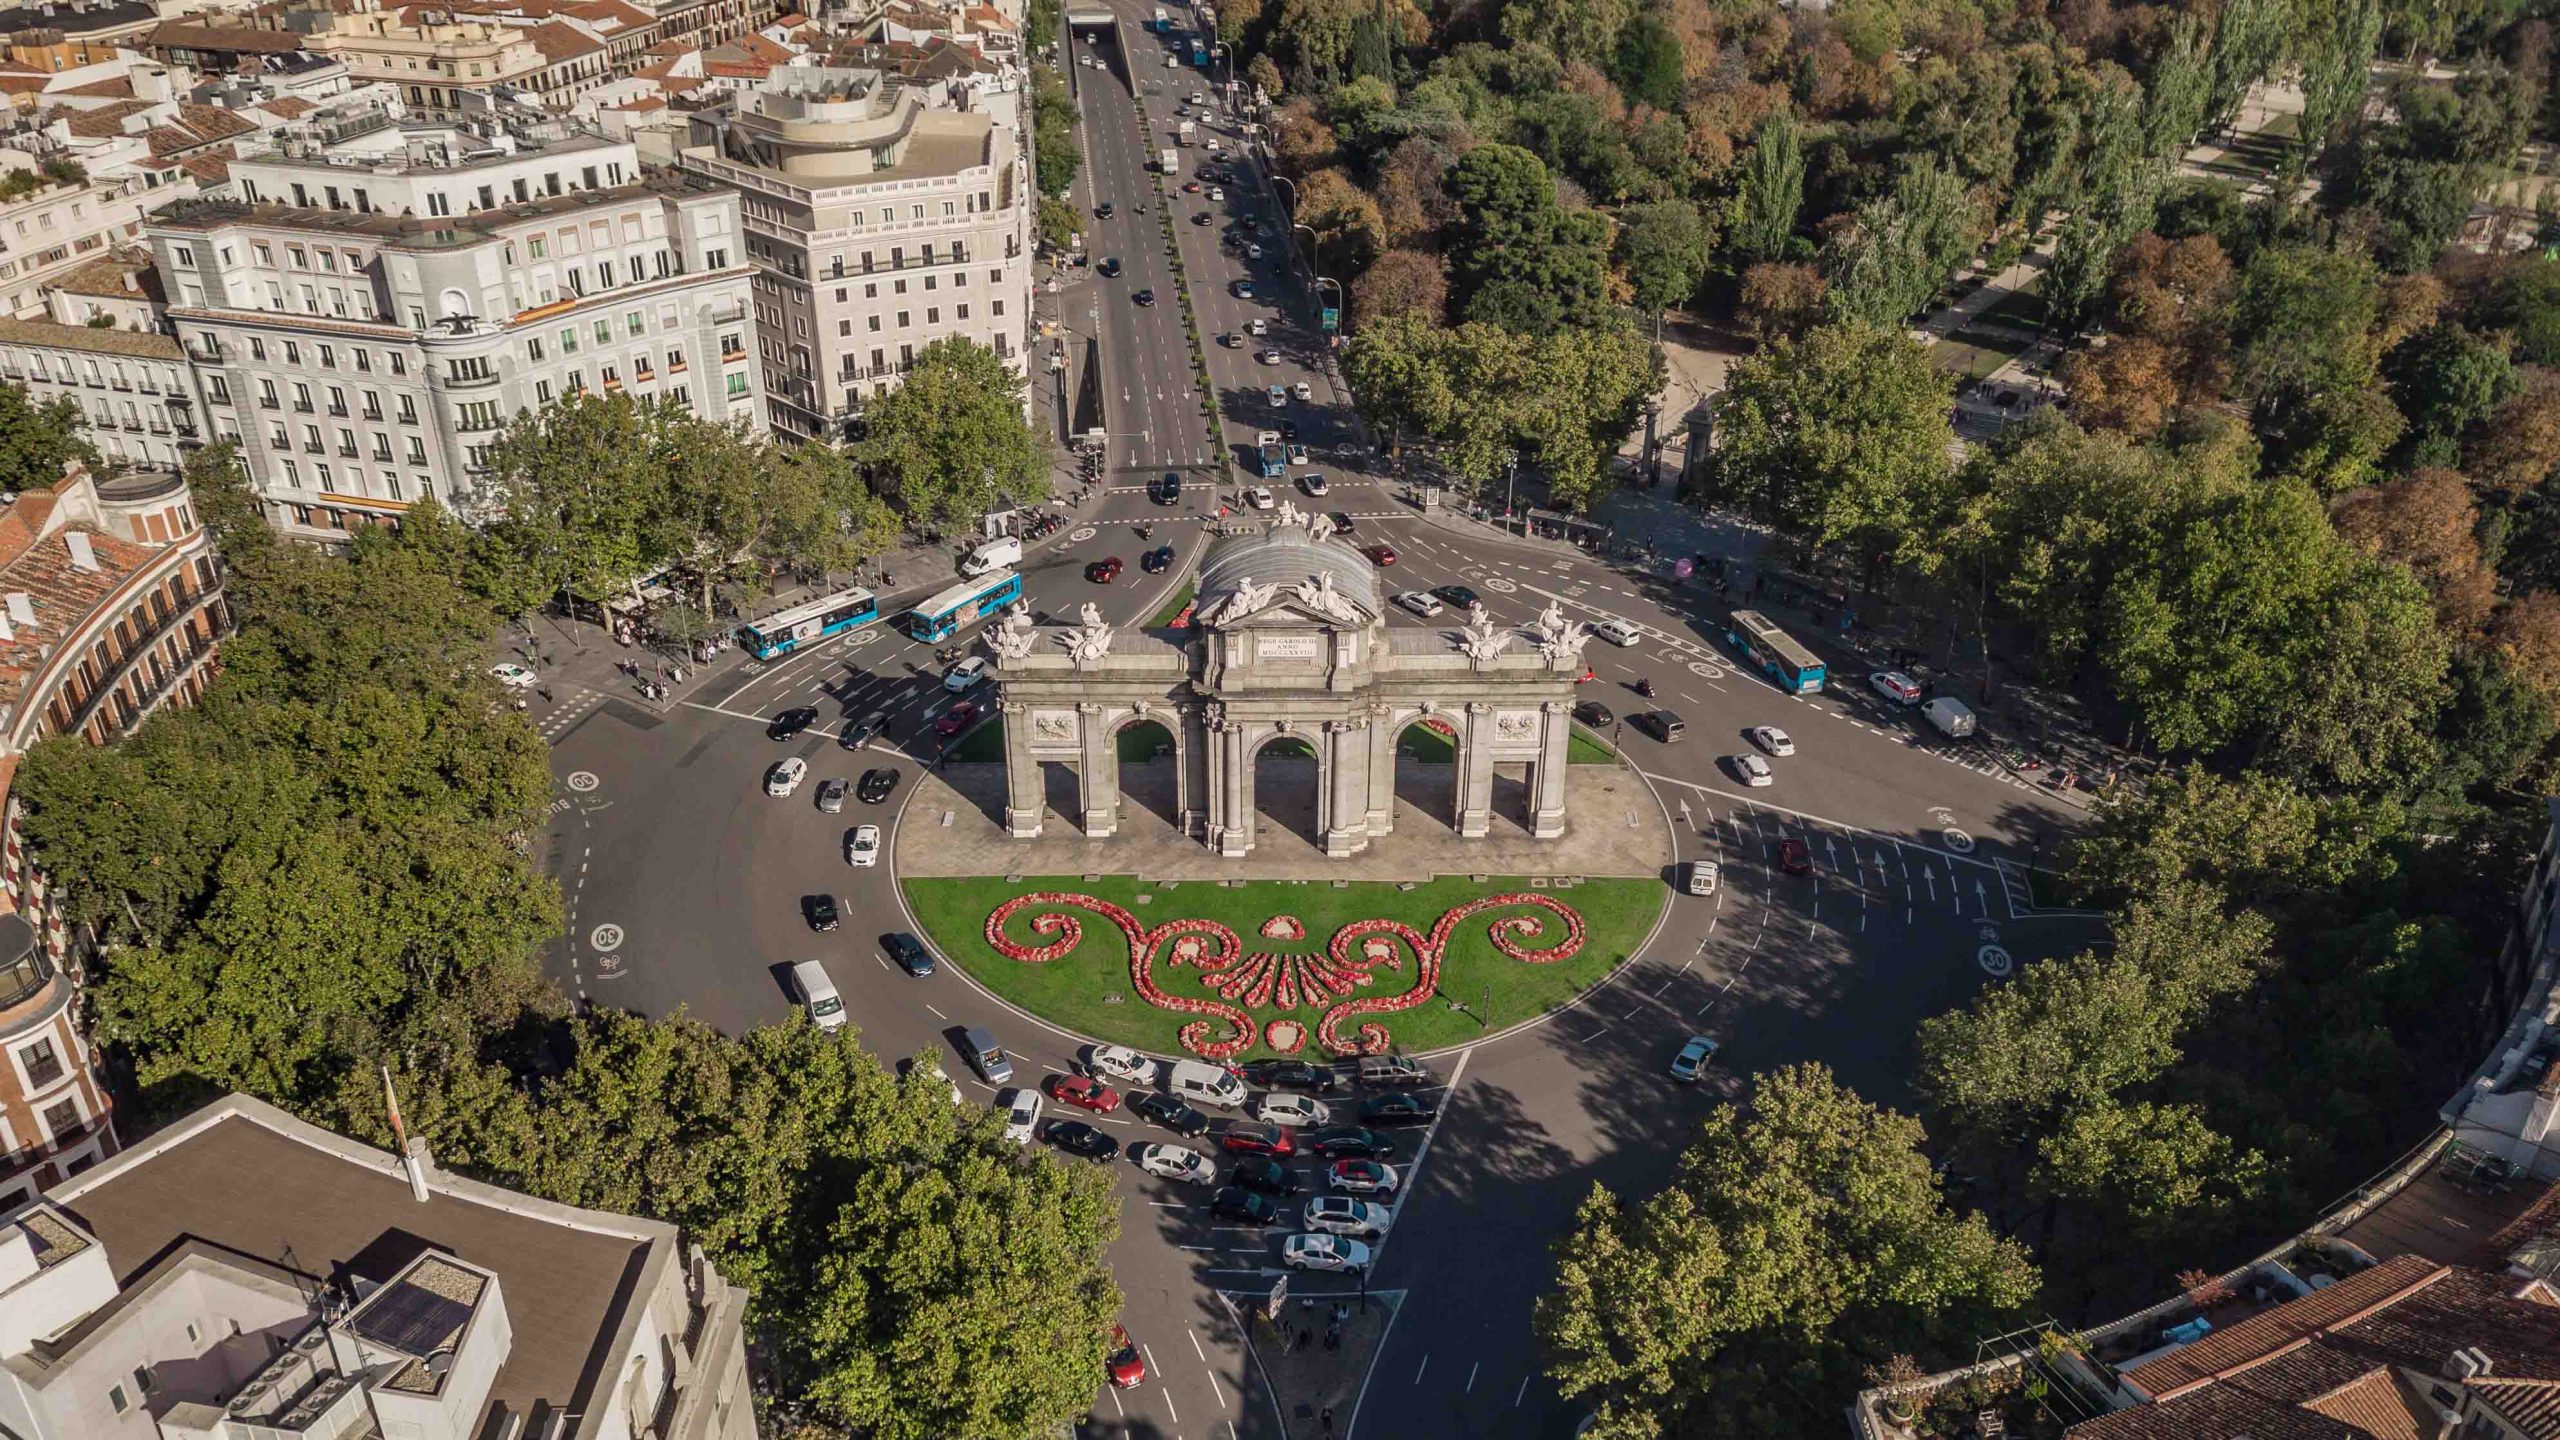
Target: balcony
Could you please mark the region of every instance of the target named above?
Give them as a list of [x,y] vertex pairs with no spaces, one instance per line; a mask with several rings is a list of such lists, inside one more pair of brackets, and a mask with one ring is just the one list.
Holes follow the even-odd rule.
[[[130,711],[130,702],[123,702],[119,685],[139,660],[170,633],[180,628],[190,617],[219,597],[219,590],[199,590],[140,635],[124,650],[124,655],[74,711],[63,733],[80,733],[111,699],[119,700]],[[181,675],[190,667],[194,658],[213,649],[211,640],[194,640],[184,648],[176,672]],[[145,713],[167,686],[164,680],[145,699],[142,708]]]
[[384,417],[383,412],[377,407],[368,406],[362,413],[362,419],[372,423],[380,423]]
[[[36,998],[55,980],[57,972],[42,947],[34,942],[32,931],[21,921],[15,928],[21,943],[19,953],[0,962],[0,1013],[14,1009]],[[51,1081],[38,1078],[34,1087],[40,1090]]]
[[500,377],[495,371],[485,371],[477,374],[465,373],[448,373],[445,382],[446,389],[458,390],[486,388],[498,384]]

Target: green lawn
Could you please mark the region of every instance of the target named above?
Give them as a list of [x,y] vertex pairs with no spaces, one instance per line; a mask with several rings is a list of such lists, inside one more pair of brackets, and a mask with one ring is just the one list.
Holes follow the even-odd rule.
[[1187,580],[1147,624],[1147,628],[1162,628],[1168,626],[1192,601],[1196,593],[1196,583]]
[[[987,915],[1016,894],[1051,891],[1083,894],[1126,907],[1145,926],[1192,917],[1216,920],[1237,933],[1248,953],[1316,955],[1340,926],[1366,918],[1395,918],[1426,934],[1445,911],[1491,894],[1531,889],[1521,880],[1446,878],[1405,890],[1393,884],[1258,881],[1232,888],[1201,880],[1168,887],[1131,877],[1027,877],[1019,883],[977,878],[920,878],[903,881],[906,899],[938,951],[1003,998],[1081,1034],[1162,1054],[1182,1054],[1178,1032],[1196,1016],[1148,1006],[1131,987],[1128,941],[1113,922],[1087,910],[1064,908],[1082,924],[1082,942],[1066,956],[1046,963],[1015,962],[985,943]],[[1470,916],[1451,937],[1436,998],[1410,1010],[1377,1018],[1399,1047],[1419,1052],[1461,1043],[1559,1006],[1613,971],[1648,934],[1668,895],[1659,880],[1596,879],[1546,892],[1581,915],[1588,934],[1583,948],[1569,959],[1546,965],[1515,960],[1496,951],[1488,936],[1492,922],[1509,915],[1539,916],[1549,928],[1515,942],[1533,949],[1561,938],[1555,917],[1527,906]],[[1194,969],[1169,966],[1161,950],[1152,972],[1158,987],[1175,996],[1212,997]],[[1361,996],[1401,994],[1413,983],[1413,958],[1398,946],[1403,969],[1381,969]],[[1271,1003],[1247,1010],[1258,1020],[1297,1019],[1313,1034],[1324,1007],[1304,1003],[1286,1012]],[[1273,941],[1259,934],[1265,921],[1284,913],[1303,922],[1306,939]],[[1021,944],[1046,943],[1030,929],[1033,907],[1014,915],[1006,933]],[[1489,1026],[1447,1004],[1451,997],[1486,1009]]]

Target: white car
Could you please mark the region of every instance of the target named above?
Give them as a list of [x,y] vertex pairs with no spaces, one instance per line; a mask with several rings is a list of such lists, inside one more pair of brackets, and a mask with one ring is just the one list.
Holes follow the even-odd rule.
[[1255,1120],[1265,1124],[1292,1126],[1323,1126],[1331,1123],[1331,1112],[1322,1102],[1303,1095],[1277,1092],[1264,1095],[1255,1110]]
[[949,1079],[937,1058],[926,1054],[910,1063],[904,1077],[909,1083],[947,1086],[952,1104],[957,1105],[966,1103],[964,1094],[958,1085]]
[[1437,598],[1423,591],[1404,591],[1393,596],[1393,603],[1420,617],[1428,619],[1439,615],[1444,607]]
[[1249,488],[1245,493],[1245,500],[1249,507],[1257,511],[1273,510],[1275,503],[1272,494],[1268,487],[1258,485]]
[[1027,1146],[1034,1137],[1042,1111],[1042,1097],[1037,1089],[1024,1087],[1007,1091],[999,1096],[999,1103],[1006,1112],[1004,1137]]
[[1372,1239],[1384,1234],[1392,1221],[1391,1212],[1384,1206],[1368,1201],[1342,1196],[1323,1196],[1309,1200],[1303,1209],[1303,1224],[1308,1231],[1347,1236],[1357,1239]]
[[1910,706],[1919,704],[1923,697],[1921,687],[1910,677],[1898,671],[1883,671],[1870,674],[1870,683],[1879,694],[1900,705]]
[[1161,1178],[1194,1184],[1211,1184],[1217,1180],[1217,1166],[1204,1155],[1181,1146],[1167,1143],[1151,1142],[1131,1147],[1128,1153],[1133,1163],[1146,1172]]
[[1730,756],[1730,763],[1746,785],[1753,788],[1765,787],[1774,784],[1774,774],[1771,768],[1761,756],[1747,752]]
[[502,685],[510,689],[523,689],[533,687],[538,679],[536,672],[524,665],[512,662],[505,662],[493,666],[489,673]]
[[1333,1189],[1351,1194],[1376,1195],[1393,1195],[1400,1185],[1400,1176],[1395,1167],[1382,1162],[1363,1160],[1338,1161],[1327,1169],[1328,1182]]
[[1641,630],[1630,621],[1609,617],[1591,625],[1591,634],[1624,648],[1633,647],[1641,640]]
[[1770,755],[1781,757],[1790,756],[1795,753],[1795,746],[1790,736],[1783,730],[1774,726],[1757,726],[1746,732],[1749,740]]
[[1287,1237],[1281,1246],[1284,1266],[1293,1269],[1335,1272],[1364,1272],[1371,1264],[1372,1252],[1370,1246],[1362,1242],[1325,1233],[1303,1233]]
[[1303,402],[1312,401],[1313,397],[1311,383],[1303,379],[1292,384],[1291,388],[1294,398]]
[[1151,1083],[1157,1070],[1157,1061],[1133,1049],[1114,1045],[1096,1045],[1087,1057],[1088,1068],[1095,1073],[1131,1085],[1145,1085]]
[[964,692],[977,684],[984,678],[989,667],[986,657],[974,655],[963,659],[947,670],[944,680],[946,690],[953,693]]
[[1263,258],[1264,251],[1262,246],[1257,243],[1248,242],[1245,247],[1245,252],[1249,259],[1256,260]]
[[768,770],[765,780],[765,794],[775,797],[789,797],[808,774],[808,763],[800,757],[788,757],[777,762]]
[[1694,1036],[1688,1038],[1670,1065],[1669,1072],[1673,1078],[1685,1082],[1696,1082],[1706,1065],[1718,1051],[1718,1042],[1708,1037]]
[[[1269,321],[1261,318],[1252,318],[1246,324],[1246,332],[1254,337],[1267,336],[1270,332]],[[1258,259],[1259,253],[1258,247],[1248,247]]]
[[1222,202],[1224,198],[1224,189],[1219,186],[1211,186],[1207,191],[1207,198],[1213,202]]
[[869,868],[876,866],[881,842],[881,832],[878,825],[866,823],[855,828],[847,849],[847,860],[850,866]]
[[1267,392],[1269,404],[1273,408],[1284,408],[1288,402],[1289,393],[1283,385],[1274,384],[1269,387]]
[[1259,364],[1275,366],[1281,363],[1283,357],[1280,351],[1273,349],[1268,349],[1258,352],[1256,359]]
[[1192,92],[1188,99],[1188,104],[1196,106],[1203,106],[1207,104],[1207,98],[1204,92]]

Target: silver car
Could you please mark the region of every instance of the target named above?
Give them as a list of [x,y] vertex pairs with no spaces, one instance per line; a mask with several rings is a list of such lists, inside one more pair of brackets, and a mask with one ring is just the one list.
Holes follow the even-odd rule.
[[1404,591],[1393,596],[1393,603],[1422,618],[1432,618],[1440,614],[1444,608],[1440,601],[1426,592],[1418,591]]
[[1383,1205],[1346,1196],[1329,1195],[1310,1199],[1304,1206],[1303,1222],[1307,1230],[1364,1239],[1373,1239],[1385,1233],[1392,1221],[1391,1212]]

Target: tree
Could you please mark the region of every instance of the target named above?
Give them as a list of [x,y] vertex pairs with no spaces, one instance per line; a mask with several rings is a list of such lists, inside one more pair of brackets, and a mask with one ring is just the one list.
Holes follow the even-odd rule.
[[1853,224],[1840,230],[1825,251],[1824,267],[1830,286],[1827,305],[1832,318],[1891,328],[1929,305],[1979,243],[1980,210],[1960,178],[1929,154],[1905,159],[1891,194],[1858,207]]
[[1633,206],[1623,213],[1618,238],[1618,258],[1633,292],[1634,303],[1642,312],[1655,313],[1685,304],[1706,277],[1713,235],[1697,207],[1684,201],[1660,201]]
[[1627,20],[1618,35],[1610,73],[1629,101],[1649,105],[1658,110],[1671,111],[1679,106],[1686,79],[1686,60],[1679,40],[1661,14],[1646,8]]
[[1038,229],[1040,241],[1054,251],[1063,253],[1070,249],[1082,222],[1074,207],[1057,198],[1042,195],[1038,208]]
[[2517,357],[2538,366],[2560,364],[2560,259],[2535,254],[2510,258],[2496,267],[2476,303],[2476,321],[2481,328],[2512,333]]
[[1826,287],[1818,268],[1808,263],[1763,262],[1751,265],[1743,272],[1736,309],[1737,318],[1754,339],[1764,344],[1774,337],[1802,332],[1821,322]]
[[2239,1209],[2257,1199],[2269,1176],[2265,1158],[2211,1129],[2195,1106],[2107,1100],[2076,1109],[2038,1146],[2044,1185],[2056,1194],[2096,1207],[2111,1233],[2151,1243],[2174,1238],[2184,1247],[2228,1236],[2235,1228]]
[[2168,160],[2152,147],[2146,128],[2145,94],[2130,76],[2111,66],[2098,72],[2084,123],[2087,139],[2081,163],[2081,194],[2059,233],[2041,290],[2059,321],[2072,328],[2082,324],[2103,293],[2120,249],[2151,226],[2169,167]]
[[2515,494],[2539,486],[2560,464],[2560,377],[2538,370],[2524,377],[2518,391],[2502,404],[2486,424],[2477,428],[2465,456],[2465,470],[2483,486]]
[[1445,263],[1434,253],[1411,250],[1390,250],[1351,283],[1348,296],[1354,330],[1391,316],[1411,315],[1436,326],[1444,320],[1449,284]]
[[2490,625],[2490,639],[2494,650],[2518,678],[2525,682],[2547,703],[2560,709],[2560,595],[2540,590],[2522,593],[2501,609]]
[[530,583],[519,614],[565,590],[591,600],[617,595],[666,558],[651,549],[650,525],[665,492],[656,432],[660,411],[626,396],[581,394],[519,415],[507,425],[491,448],[485,507],[497,516],[490,533]]
[[2226,126],[2236,114],[2251,84],[2273,73],[2286,52],[2288,30],[2295,22],[2297,11],[2282,0],[2228,0],[2216,18],[2211,55],[2211,76],[2206,116],[2207,125]]
[[14,495],[29,489],[47,487],[61,479],[66,462],[77,461],[92,468],[102,463],[97,450],[85,439],[86,419],[76,401],[66,396],[38,405],[22,385],[0,383],[0,494]]
[[2300,132],[2306,145],[2316,150],[2334,136],[2343,123],[2361,111],[2372,89],[2372,68],[2382,33],[2382,0],[2348,0],[2342,5],[2309,11],[2314,27],[2301,65],[2304,102]]
[[2433,766],[2435,720],[2445,697],[2444,678],[2450,659],[2447,637],[2437,625],[2427,592],[2405,568],[2367,562],[2343,575],[2316,611],[2319,622],[2304,639],[2294,663],[2297,678],[2265,733],[2260,756],[2272,769],[2316,783],[2350,789],[2401,788]]
[[[1245,79],[1276,102],[1287,94],[1286,84],[1278,65],[1268,53],[1256,53],[1246,65]],[[1228,23],[1227,12],[1222,12],[1221,21],[1222,31]],[[1230,46],[1238,42],[1229,40]]]
[[1719,421],[1721,439],[1712,463],[1720,493],[1819,547],[1846,544],[1869,566],[1891,559],[1916,559],[1928,549],[1924,521],[1943,500],[1949,469],[1947,429],[1951,379],[1920,346],[1897,331],[1832,324],[1777,343],[1731,368]]
[[1509,0],[1500,13],[1500,27],[1503,38],[1516,46],[1537,44],[1563,62],[1581,61],[1599,63],[1610,58],[1619,35],[1635,11],[1633,0]]
[[2157,435],[2175,415],[2183,397],[2175,372],[2176,356],[2160,343],[2141,336],[2120,336],[2067,357],[2061,372],[2072,417],[2085,426],[2116,431],[2138,440]]
[[1082,156],[1076,138],[1077,111],[1062,74],[1047,65],[1031,66],[1031,105],[1037,168],[1036,179],[1040,193],[1055,200],[1064,198],[1080,171]]
[[2142,120],[2145,152],[2153,161],[2173,163],[2181,158],[2211,117],[2215,101],[2214,65],[2201,22],[2193,15],[2182,15],[2170,23],[2168,45],[2154,62],[2144,101]]
[[2147,340],[2161,347],[2172,365],[2180,391],[2193,401],[2218,397],[2228,381],[2229,315],[2238,279],[2218,239],[2207,233],[2173,241],[2147,232],[2134,238],[2116,258],[2108,299],[2110,326],[2120,335]]
[[868,436],[854,452],[881,495],[901,511],[909,523],[972,531],[988,510],[1037,502],[1047,494],[1048,446],[1025,422],[1022,382],[992,351],[959,337],[948,337],[923,349],[901,385],[871,405]]
[[2477,637],[2496,602],[2496,576],[2485,562],[2477,537],[2478,511],[2464,478],[2451,470],[2429,469],[2340,497],[2332,506],[2333,520],[2341,537],[2367,554],[2405,567],[2425,586],[2432,600],[2438,625],[2455,638]]
[[1339,169],[1327,168],[1306,176],[1300,188],[1295,216],[1315,233],[1320,272],[1361,271],[1368,267],[1385,246],[1385,225],[1376,202]]
[[1753,146],[1742,172],[1732,228],[1732,246],[1744,257],[1764,263],[1789,259],[1795,246],[1795,227],[1804,197],[1805,164],[1799,129],[1790,109],[1784,105],[1774,106],[1755,132]]
[[1594,1406],[1599,1436],[1756,1437],[1799,1430],[1805,1416],[1844,1402],[1858,1384],[1855,1349],[1927,1351],[1963,1340],[2010,1315],[2034,1293],[2034,1271],[2018,1246],[1995,1239],[1979,1217],[1946,1208],[1915,1121],[1863,1101],[1814,1064],[1761,1076],[1748,1110],[1722,1105],[1707,1118],[1664,1191],[1633,1204],[1596,1185],[1556,1252],[1557,1280],[1537,1306],[1536,1327],[1561,1393]]
[[2461,438],[2519,391],[2504,337],[2478,334],[2454,322],[2440,322],[2392,350],[2382,366],[2394,404],[2411,422],[2401,441],[2404,452],[2417,463],[2448,465],[2459,461]]
[[2256,254],[2242,277],[2233,309],[2236,378],[2253,401],[2252,424],[2266,446],[2271,467],[2308,479],[2332,493],[2364,482],[2401,428],[2400,416],[2380,390],[2379,359],[2393,328],[2379,275],[2369,258],[2305,247],[2271,247]]
[[1664,363],[1648,338],[1622,327],[1562,330],[1537,342],[1530,357],[1531,388],[1518,407],[1516,427],[1529,456],[1547,473],[1551,501],[1562,510],[1585,510],[1604,492],[1606,460],[1635,423],[1643,400],[1661,388]]
[[1484,145],[1470,151],[1451,168],[1444,186],[1461,211],[1449,249],[1464,297],[1464,316],[1530,335],[1544,335],[1560,325],[1588,326],[1597,323],[1606,310],[1608,220],[1592,211],[1566,211],[1556,203],[1554,182],[1544,163],[1532,152],[1512,145]]

